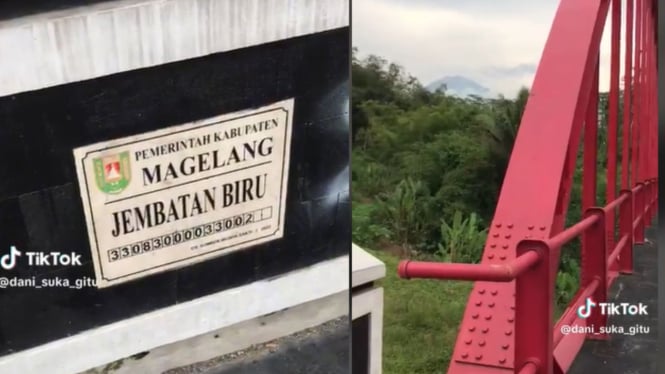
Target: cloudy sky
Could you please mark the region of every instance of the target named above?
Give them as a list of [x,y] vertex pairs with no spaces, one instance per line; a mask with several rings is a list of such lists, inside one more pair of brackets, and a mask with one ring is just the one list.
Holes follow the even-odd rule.
[[[369,54],[376,54],[401,65],[425,85],[445,76],[461,75],[472,79],[496,93],[513,96],[521,86],[530,86],[553,20],[559,0],[374,0],[353,0],[352,7],[353,45],[359,48],[360,58]],[[610,22],[608,21],[604,35],[601,56],[601,90],[606,90],[609,85],[609,38]]]

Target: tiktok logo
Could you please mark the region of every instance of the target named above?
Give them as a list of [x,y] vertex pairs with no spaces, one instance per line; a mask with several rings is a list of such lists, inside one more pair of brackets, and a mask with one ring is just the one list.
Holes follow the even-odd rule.
[[15,246],[11,246],[10,253],[4,255],[0,257],[0,265],[3,269],[8,270],[10,270],[14,268],[16,264],[17,260],[17,258],[21,256],[22,252],[18,250]]
[[589,298],[587,298],[585,304],[579,307],[577,311],[578,316],[583,319],[587,318],[591,315],[592,309],[594,306],[598,305]]

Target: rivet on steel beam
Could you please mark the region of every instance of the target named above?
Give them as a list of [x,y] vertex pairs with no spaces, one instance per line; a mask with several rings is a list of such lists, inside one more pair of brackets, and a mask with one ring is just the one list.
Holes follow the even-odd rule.
[[486,344],[484,340],[480,340],[478,343],[478,345],[482,347],[486,345],[484,344]]
[[546,227],[544,226],[540,226],[540,230],[543,231],[545,231]]
[[490,248],[496,248],[496,244],[495,243],[491,243],[493,244],[490,244]]
[[475,331],[476,327],[474,326],[472,326],[467,329],[471,332]]
[[506,358],[502,358],[498,361],[502,364],[506,362]]
[[509,246],[506,244],[501,247],[504,249],[508,249]]
[[491,295],[496,296],[498,292],[499,291],[495,289],[491,291]]
[[472,318],[475,319],[476,319],[480,316],[479,315],[478,313],[474,313],[473,315],[472,313]]
[[529,225],[528,228],[528,230],[533,230],[534,228],[534,226],[533,225]]
[[489,328],[485,327],[481,330],[483,334],[484,333],[487,333],[489,330]]
[[511,223],[506,226],[509,228],[513,228],[513,224]]
[[481,293],[481,295],[485,293],[485,289],[481,289],[477,292],[479,292],[480,295]]
[[477,306],[481,306],[482,305],[482,301],[476,301],[475,304]]
[[511,305],[510,308],[511,310],[515,310],[515,306],[513,305]]
[[486,321],[487,320],[491,320],[492,316],[493,315],[489,314],[485,316]]
[[508,337],[509,336],[511,335],[513,331],[511,330],[506,330],[505,333]]
[[495,233],[494,232],[493,237],[498,238],[499,237],[499,233]]
[[470,345],[472,343],[472,339],[466,339],[465,342],[465,344]]
[[506,239],[510,239],[511,238],[511,234],[506,234],[505,237]]
[[507,350],[509,348],[509,344],[502,344],[502,349]]
[[467,358],[468,357],[468,353],[467,352],[463,352],[465,353],[462,353],[461,357],[463,358]]
[[477,360],[481,360],[483,356],[481,355],[483,354],[479,354],[475,356],[476,361]]
[[499,228],[503,225],[501,223],[497,223],[494,225],[498,228]]
[[501,260],[505,260],[506,258],[506,256],[505,255],[501,255],[500,258]]
[[492,308],[493,306],[494,308],[495,303],[494,302],[490,302],[488,305],[488,307]]
[[488,259],[493,259],[494,258],[494,254],[488,254]]
[[511,323],[514,321],[514,317],[510,317],[506,320]]

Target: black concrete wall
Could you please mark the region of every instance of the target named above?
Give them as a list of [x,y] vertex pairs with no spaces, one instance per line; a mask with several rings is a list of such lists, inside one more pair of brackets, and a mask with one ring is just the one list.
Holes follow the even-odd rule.
[[114,1],[112,0],[0,0],[0,20],[11,19],[20,17],[29,16],[54,11],[60,11],[71,8],[107,2]]
[[[0,288],[0,355],[22,350],[92,328],[297,269],[350,252],[349,149],[348,95],[349,89],[349,29],[345,28],[327,32],[166,65],[0,98],[0,254],[7,253],[11,244],[24,251],[72,251],[82,254],[85,264],[80,267],[39,268],[22,265],[11,271],[0,269],[0,276],[80,278],[86,276],[95,278],[71,149],[97,142],[146,132],[295,97],[293,132],[284,239],[226,255],[192,266],[151,276],[105,289],[29,288]],[[298,292],[294,290],[274,290],[278,292]]]

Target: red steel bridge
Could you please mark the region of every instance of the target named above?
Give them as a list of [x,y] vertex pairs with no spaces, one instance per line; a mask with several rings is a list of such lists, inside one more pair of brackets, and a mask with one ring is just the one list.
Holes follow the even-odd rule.
[[[398,270],[401,277],[473,281],[474,285],[463,316],[448,370],[449,374],[542,374],[567,373],[589,339],[609,340],[615,336],[587,334],[563,334],[560,326],[607,326],[609,318],[594,307],[588,319],[578,316],[577,310],[590,297],[597,303],[607,302],[612,285],[618,277],[630,277],[633,270],[634,246],[645,242],[645,230],[655,217],[657,196],[657,13],[655,0],[561,0],[536,74],[514,146],[480,264],[462,264],[402,261]],[[598,146],[598,99],[600,47],[603,30],[608,19],[611,23],[610,85],[607,133],[606,194],[606,206],[597,206]],[[558,321],[554,322],[555,284],[562,246],[577,238],[582,239],[580,288]],[[582,221],[568,227],[564,227],[579,148],[583,148]],[[622,58],[624,63],[623,96],[620,87]]]

